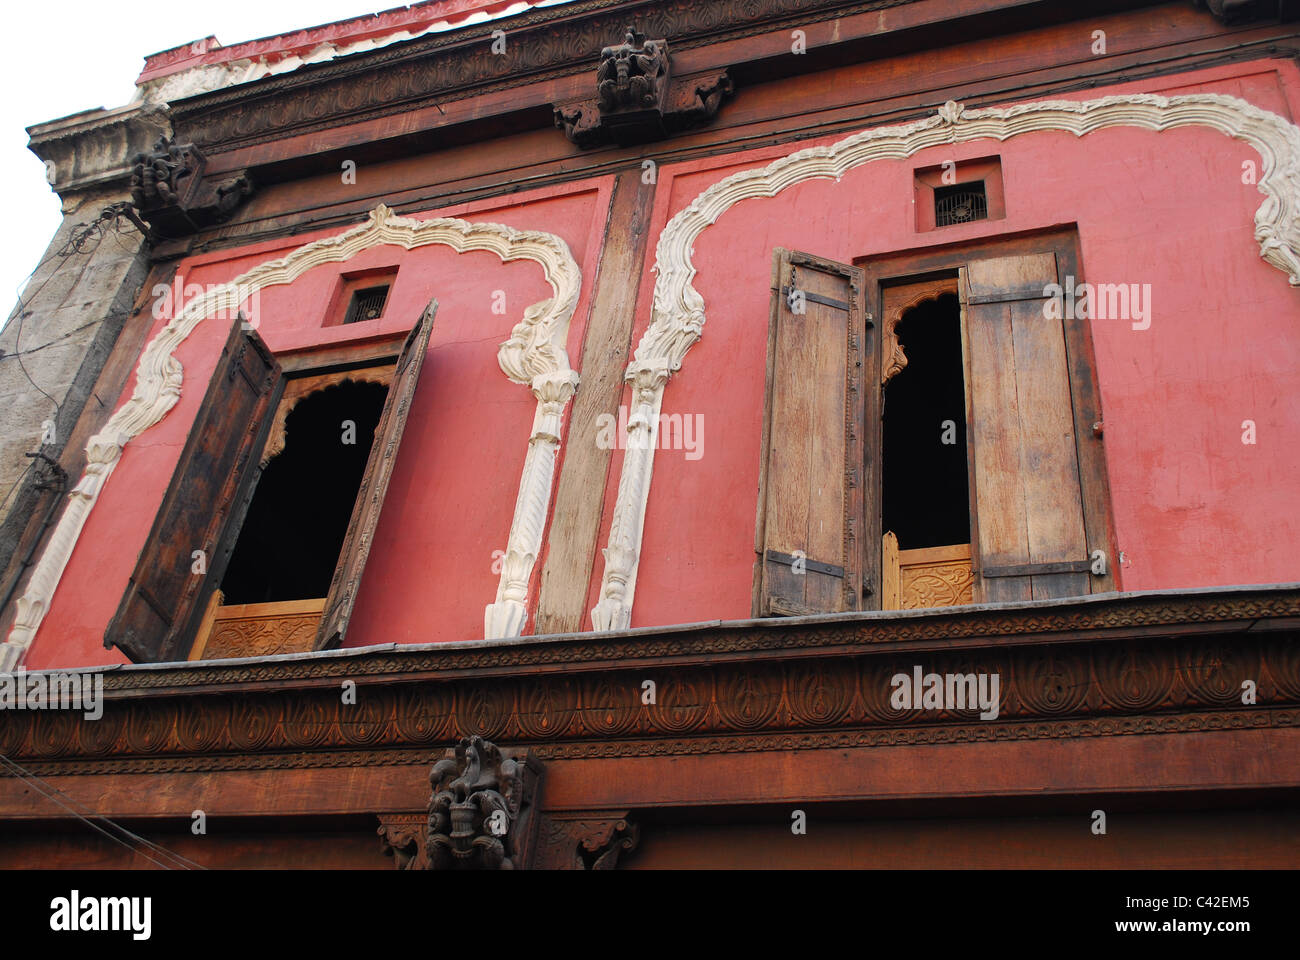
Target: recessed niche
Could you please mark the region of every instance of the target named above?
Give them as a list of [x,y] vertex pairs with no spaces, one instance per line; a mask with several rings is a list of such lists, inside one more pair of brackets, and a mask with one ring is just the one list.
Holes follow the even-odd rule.
[[361,271],[341,275],[324,322],[325,326],[357,324],[382,319],[397,272],[395,267]]
[[1005,199],[999,158],[995,156],[955,162],[917,169],[914,176],[914,203],[917,232],[925,232],[950,228],[983,220],[1005,219]]

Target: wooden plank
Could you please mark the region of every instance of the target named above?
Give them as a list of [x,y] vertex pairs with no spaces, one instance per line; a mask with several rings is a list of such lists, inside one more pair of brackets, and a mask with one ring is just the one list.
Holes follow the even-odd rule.
[[[983,568],[982,576],[986,578],[1040,576],[1070,573],[1085,573],[1091,568],[1088,560],[1071,561],[1036,563],[1008,566],[988,566]],[[1081,594],[1066,594],[1076,596]]]
[[202,620],[196,634],[195,641],[187,659],[192,661],[202,659],[204,650],[223,599],[223,592],[219,588],[212,591]]
[[[1066,353],[1071,392],[1086,541],[1089,554],[1099,548],[1108,555],[1105,575],[1089,574],[1089,588],[1094,594],[1119,589],[1119,571],[1102,432],[1093,426],[1102,424],[1103,418],[1090,325],[1087,319],[1071,316],[1063,320]],[[1076,234],[1057,246],[1058,274],[1063,277],[1074,276],[1076,284],[1085,281],[1077,247],[1078,239]]]
[[965,605],[973,602],[973,588],[974,574],[971,568],[969,557],[963,558],[906,563],[899,563],[899,593],[898,604],[900,609],[918,609]]
[[438,301],[432,300],[412,327],[392,374],[392,381],[374,437],[322,614],[314,645],[315,649],[327,649],[340,645],[344,639],[363,576],[365,566],[382,511],[389,481],[395,465],[407,417],[416,391],[427,352]]
[[891,358],[884,341],[885,290],[877,277],[861,266],[865,318],[862,359],[864,373],[858,402],[863,418],[859,458],[863,466],[860,488],[862,525],[859,540],[863,583],[860,607],[864,609],[882,609],[884,592],[883,523],[883,472],[882,468],[883,417],[883,372]]
[[279,357],[282,369],[287,377],[302,371],[310,371],[314,374],[320,374],[335,370],[343,370],[395,362],[401,350],[405,337],[405,332],[395,332],[367,342],[326,345],[298,351]]
[[[861,272],[857,268],[778,248],[775,252],[771,291],[772,300],[760,489],[760,511],[756,521],[756,548],[764,568],[756,590],[755,615],[799,614],[857,608],[862,599],[861,546],[864,409],[862,401],[863,347],[865,332]],[[791,308],[791,292],[800,300],[800,309]]]
[[[772,410],[772,391],[769,386],[774,383],[777,348],[777,332],[782,299],[779,295],[770,295],[769,300],[769,319],[766,351],[764,405],[761,433],[758,491],[756,507],[755,559],[752,593],[751,614],[755,617],[763,616],[764,548],[766,533],[766,491]],[[782,284],[782,274],[787,265],[784,248],[775,248],[770,279],[770,291],[780,291]]]
[[259,617],[316,614],[322,613],[326,604],[326,597],[304,599],[227,605],[216,607],[214,620],[229,620]]
[[[815,476],[813,434],[832,425],[814,423],[818,413],[826,409],[818,400],[815,378],[818,372],[817,333],[809,315],[813,308],[802,316],[795,316],[787,306],[778,306],[777,359],[771,389],[773,417],[769,439],[768,475],[765,480],[767,491],[766,549],[791,554],[800,552],[813,559],[828,561],[831,557],[809,543],[809,527],[813,508],[811,492]],[[766,595],[780,597],[808,610],[822,609],[809,604],[807,575],[783,565],[768,563],[765,567],[768,579]],[[779,305],[786,304],[779,287],[772,293]],[[787,279],[791,268],[787,252],[784,274]]]
[[968,560],[972,557],[970,544],[957,544],[933,547],[897,551],[900,565],[958,560]]
[[[1022,564],[1029,562],[1026,511],[1022,487],[1015,481],[1021,468],[1019,395],[1017,389],[1012,325],[1009,307],[1003,304],[966,305],[972,370],[971,383],[972,409],[968,444],[975,471],[974,498],[980,519],[976,542],[981,566]],[[1006,579],[983,582],[983,597],[989,601],[1030,600],[1028,580]]]
[[623,374],[630,350],[636,303],[644,263],[655,185],[644,183],[640,166],[620,173],[612,193],[604,244],[595,281],[580,363],[582,381],[573,401],[561,462],[553,515],[565,521],[549,525],[534,629],[537,634],[573,633],[583,629],[604,503],[604,493],[613,451],[597,444],[602,415],[616,416],[624,393]]
[[[1090,589],[1088,572],[1075,572],[1087,553],[1068,364],[1061,320],[1044,316],[1041,291],[1058,277],[1054,252],[973,261],[965,268],[963,292],[972,360],[974,430],[972,439],[979,513],[978,541],[980,569],[999,568],[997,576],[981,576],[984,597],[991,600],[1038,599],[1086,594]],[[1037,287],[1039,300],[1024,299],[1023,292]],[[1005,291],[1008,301],[998,302],[998,290]]]
[[[187,654],[205,610],[212,586],[220,582],[230,549],[229,529],[238,524],[240,506],[246,502],[259,452],[284,383],[277,362],[260,338],[236,319],[211,379],[164,498],[119,607],[105,633],[105,647],[117,646],[136,663],[182,658]],[[201,550],[207,555],[203,574],[194,573],[193,552]]]
[[974,441],[972,435],[974,416],[971,362],[971,350],[966,303],[961,295],[967,284],[966,268],[963,264],[958,270],[959,319],[962,351],[965,411],[967,430],[967,483],[970,523],[971,566],[975,574],[972,593],[973,602],[980,603],[988,601],[983,579],[979,574],[980,568],[979,551],[976,546],[978,542],[979,516],[974,453]]
[[895,610],[900,608],[900,554],[896,535],[892,531],[884,534],[882,538],[882,554],[881,565],[882,587],[880,597],[880,608],[887,610]]
[[[1021,414],[1021,480],[1024,491],[1029,559],[1030,564],[1077,563],[1087,556],[1069,379],[1061,320],[1045,318],[1041,300],[1012,303],[1008,309],[1012,318],[1019,407]],[[1086,595],[1089,591],[1088,572],[1042,572],[1031,574],[1033,599]]]
[[[832,306],[829,302],[847,302],[842,278],[802,268],[798,269],[801,289],[819,299],[806,299],[805,329],[813,338],[809,346],[813,356],[811,380],[804,383],[802,388],[812,394],[814,417],[806,424],[809,438],[809,498],[805,541],[808,560],[833,564],[832,557],[843,555],[845,514],[850,508],[850,491],[845,479],[847,446],[844,414],[847,397],[845,370],[849,360],[847,347],[848,311]],[[806,575],[806,603],[817,609],[847,609],[839,577]],[[824,416],[838,414],[838,423]],[[853,604],[860,598],[855,594]]]

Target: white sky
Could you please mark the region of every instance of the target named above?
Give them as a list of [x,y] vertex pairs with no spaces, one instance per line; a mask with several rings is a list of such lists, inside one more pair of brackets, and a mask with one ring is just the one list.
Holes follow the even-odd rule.
[[36,266],[60,221],[59,200],[45,180],[44,166],[28,148],[25,127],[96,107],[116,108],[129,102],[145,56],[211,35],[226,45],[395,8],[403,4],[395,0],[225,0],[215,4],[173,3],[154,8],[113,0],[45,0],[41,2],[14,4],[6,9],[6,34],[11,39],[0,59],[0,182],[6,183],[6,217],[12,228],[0,232],[0,325],[14,307],[21,286]]

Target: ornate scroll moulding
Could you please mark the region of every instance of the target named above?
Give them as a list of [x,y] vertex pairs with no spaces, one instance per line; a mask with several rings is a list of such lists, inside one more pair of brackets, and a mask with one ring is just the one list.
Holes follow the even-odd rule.
[[306,244],[278,259],[262,263],[225,285],[189,302],[147,345],[141,357],[132,396],[87,443],[87,464],[18,604],[15,625],[0,651],[0,671],[20,663],[40,626],[80,534],[106,482],[120,460],[124,445],[158,422],[174,407],[181,395],[183,370],[173,353],[203,319],[218,312],[231,317],[250,296],[264,287],[290,283],[314,266],[347,260],[372,245],[393,244],[409,249],[432,244],[446,245],[460,253],[480,250],[495,253],[504,262],[527,258],[540,264],[555,296],[530,306],[498,352],[498,363],[508,379],[530,387],[538,401],[496,602],[488,606],[485,615],[487,638],[516,635],[523,629],[527,583],[540,546],[546,506],[549,502],[562,410],[576,388],[579,376],[570,368],[565,343],[582,284],[580,270],[565,242],[553,234],[452,218],[411,219],[397,216],[381,203],[365,223],[343,233]]
[[1136,126],[1157,132],[1187,126],[1205,126],[1251,145],[1261,155],[1263,170],[1257,188],[1266,197],[1255,214],[1255,237],[1262,259],[1286,273],[1292,286],[1300,286],[1300,223],[1296,220],[1300,193],[1300,129],[1285,119],[1231,95],[1193,94],[1169,97],[1149,94],[1125,94],[1084,101],[1048,100],[1000,108],[968,109],[950,100],[934,116],[903,125],[868,129],[832,144],[800,150],[762,167],[734,173],[708,188],[666,224],[657,244],[652,319],[625,374],[636,393],[635,409],[649,418],[649,425],[630,418],[627,431],[649,430],[650,444],[634,447],[629,436],[605,558],[599,601],[591,613],[594,627],[603,631],[629,628],[654,456],[654,431],[666,381],[702,334],[706,305],[692,283],[697,271],[692,261],[694,241],[735,203],[749,198],[774,197],[790,185],[817,178],[841,178],[847,171],[878,159],[904,159],[928,147],[980,139],[1004,140],[1038,131],[1068,131],[1079,137],[1107,127]]

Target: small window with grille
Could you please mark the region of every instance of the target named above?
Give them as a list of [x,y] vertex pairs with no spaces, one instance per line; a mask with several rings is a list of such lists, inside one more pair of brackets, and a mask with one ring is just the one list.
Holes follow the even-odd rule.
[[918,232],[973,224],[978,231],[980,222],[1006,219],[1006,204],[1000,157],[990,156],[947,162],[914,170],[913,208]]
[[354,290],[343,323],[348,324],[377,319],[382,316],[389,289],[389,284],[385,284]]
[[372,267],[340,274],[324,318],[323,326],[347,325],[371,321],[382,320],[397,277],[398,268],[394,265]]
[[938,187],[934,191],[935,226],[940,227],[970,222],[977,220],[988,219],[988,203],[984,180]]

